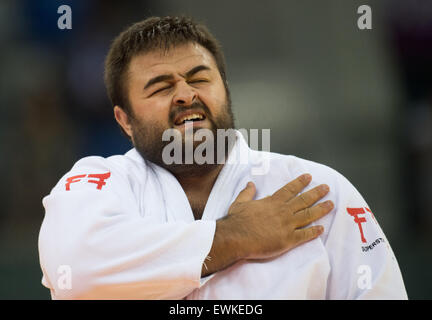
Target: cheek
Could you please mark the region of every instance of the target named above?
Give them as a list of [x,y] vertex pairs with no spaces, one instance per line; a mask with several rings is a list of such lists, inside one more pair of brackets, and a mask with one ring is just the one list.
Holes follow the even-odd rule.
[[225,102],[227,97],[225,87],[221,78],[216,78],[218,79],[212,79],[211,83],[208,85],[206,85],[199,89],[199,93],[200,97],[204,100],[205,99],[208,103],[212,103],[218,105]]
[[170,107],[170,103],[167,101],[163,101],[163,99],[136,99],[131,101],[133,110],[136,118],[145,123],[153,124],[157,124],[166,126],[167,125]]
[[139,89],[143,87],[140,85],[134,84],[130,86],[129,95],[129,99],[131,106],[133,112],[136,118],[140,120],[141,122],[149,124],[154,123],[162,124],[166,125],[170,108],[170,99],[161,96],[150,98],[144,96],[141,89]]
[[223,86],[217,86],[210,88],[204,92],[203,91],[202,99],[203,103],[205,103],[213,114],[217,115],[222,113],[227,102],[227,97],[225,89],[226,88],[222,85]]

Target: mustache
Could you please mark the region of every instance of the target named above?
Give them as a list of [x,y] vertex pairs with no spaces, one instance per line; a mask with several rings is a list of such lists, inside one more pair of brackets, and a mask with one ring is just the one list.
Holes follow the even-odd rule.
[[187,107],[177,105],[173,107],[169,114],[169,119],[171,123],[171,125],[174,125],[174,120],[177,116],[179,114],[186,111],[201,111],[205,114],[206,118],[212,121],[212,115],[208,107],[203,103],[199,101],[198,101],[196,102],[195,102],[191,105]]

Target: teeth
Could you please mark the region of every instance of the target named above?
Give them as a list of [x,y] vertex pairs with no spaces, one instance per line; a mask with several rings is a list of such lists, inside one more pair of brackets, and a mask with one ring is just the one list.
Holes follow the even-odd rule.
[[179,124],[183,123],[183,122],[197,119],[201,120],[205,118],[202,115],[198,114],[192,114],[187,116],[186,116],[179,119],[177,122]]

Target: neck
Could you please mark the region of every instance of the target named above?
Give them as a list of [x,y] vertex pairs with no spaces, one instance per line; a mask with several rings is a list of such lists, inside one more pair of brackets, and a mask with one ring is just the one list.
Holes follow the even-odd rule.
[[[183,165],[178,166],[172,165],[167,168],[177,179],[182,187],[187,196],[195,217],[195,219],[201,219],[204,210],[209,196],[218,176],[224,165],[216,162],[218,164],[190,165],[185,166]],[[234,143],[225,143],[225,159],[224,164],[227,159],[229,154],[234,146]]]
[[201,175],[179,174],[174,174],[177,179],[186,193],[190,192],[195,193],[208,193],[208,196],[219,174],[223,167],[222,163],[212,167],[204,173],[199,174]]
[[212,189],[214,185],[219,174],[223,167],[223,165],[217,165],[208,170],[200,175],[195,175],[179,174],[175,175],[177,179],[181,185],[186,194],[188,199],[195,218],[197,220],[201,219],[207,202]]
[[[171,166],[167,168],[177,179],[186,193],[205,194],[209,195],[211,190],[231,151],[234,146],[236,139],[230,143],[230,139],[224,143],[225,149],[223,154],[224,156],[224,161],[220,162],[216,161],[216,164],[205,164],[199,165],[195,164],[186,166],[182,165],[178,166]],[[216,150],[214,154],[218,154],[218,150]]]

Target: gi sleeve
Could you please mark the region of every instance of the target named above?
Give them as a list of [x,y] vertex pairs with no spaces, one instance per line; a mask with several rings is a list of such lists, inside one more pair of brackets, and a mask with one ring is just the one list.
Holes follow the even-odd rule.
[[325,244],[330,260],[331,270],[328,284],[327,299],[407,299],[407,295],[400,270],[397,261],[388,241],[378,223],[375,215],[364,199],[352,184],[342,176],[338,174],[336,190],[337,194],[335,208],[336,212]]
[[43,199],[45,214],[39,236],[39,254],[43,277],[42,283],[49,288],[53,299],[181,299],[200,286],[201,271],[202,265],[211,247],[215,231],[215,221],[204,221],[165,223],[150,221],[140,215],[137,203],[125,174],[106,162],[106,158],[90,157],[80,161],[59,182],[47,197]]

